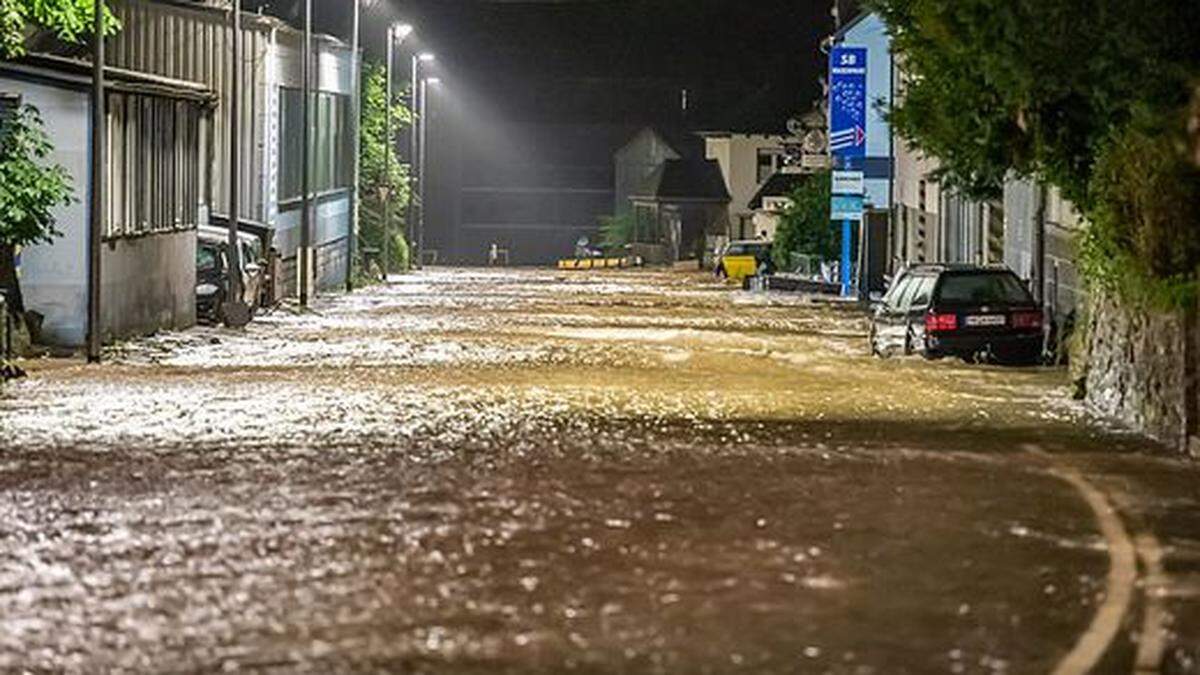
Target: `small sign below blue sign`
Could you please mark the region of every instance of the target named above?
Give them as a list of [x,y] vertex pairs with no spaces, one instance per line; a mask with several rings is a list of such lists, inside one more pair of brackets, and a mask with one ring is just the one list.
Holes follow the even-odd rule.
[[866,152],[867,58],[867,49],[862,47],[835,47],[830,53],[830,150],[835,158],[851,158],[864,157]]
[[831,220],[838,221],[861,221],[863,217],[864,200],[862,195],[833,195],[831,199]]

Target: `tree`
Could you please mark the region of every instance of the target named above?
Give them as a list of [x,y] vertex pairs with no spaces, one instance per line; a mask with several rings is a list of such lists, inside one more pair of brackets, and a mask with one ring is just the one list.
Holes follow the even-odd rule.
[[823,261],[835,260],[840,254],[840,228],[831,219],[831,177],[829,171],[811,174],[788,195],[791,203],[781,215],[772,250],[773,256],[777,267],[784,270],[792,268],[792,254],[813,256]]
[[71,178],[65,168],[49,163],[47,159],[52,147],[42,128],[40,116],[32,106],[27,105],[16,108],[6,119],[0,120],[0,286],[8,295],[10,312],[19,317],[25,312],[14,265],[15,248],[42,243],[47,243],[60,234],[55,229],[54,208],[73,202]]
[[[53,208],[70,203],[73,199],[69,173],[60,166],[50,164],[47,159],[52,147],[42,128],[41,120],[36,109],[27,105],[16,109],[5,119],[0,119],[0,287],[8,291],[10,312],[18,316],[25,312],[16,273],[14,256],[17,247],[49,242],[59,234],[54,228]],[[80,42],[91,33],[94,16],[94,0],[0,0],[0,58],[18,57],[25,53],[25,39],[37,26],[47,29],[66,42]],[[112,34],[120,25],[105,7],[105,33]]]
[[[380,251],[384,250],[385,233],[391,233],[387,248],[391,254],[393,267],[397,269],[406,269],[410,261],[405,233],[406,225],[405,211],[410,199],[409,166],[401,163],[398,151],[401,132],[406,129],[411,130],[412,116],[408,107],[400,101],[393,101],[389,109],[387,98],[385,68],[379,63],[365,63],[362,72],[362,119],[360,141],[360,182],[358,187],[360,203],[360,241],[363,245]],[[384,192],[390,192],[391,220],[385,218]],[[389,142],[386,124],[390,113],[392,134]],[[390,142],[392,148],[389,163],[387,149]]]
[[[0,0],[0,58],[22,56],[25,51],[25,40],[32,26],[40,26],[53,32],[59,39],[69,42],[81,42],[92,33],[94,0]],[[105,7],[105,32],[110,34],[118,29],[118,22]]]
[[[1193,239],[1200,224],[1200,206],[1194,200],[1196,174],[1186,163],[1186,109],[1200,68],[1200,40],[1194,39],[1195,26],[1200,25],[1200,3],[1187,0],[867,0],[886,20],[903,70],[900,102],[890,116],[896,130],[909,144],[940,161],[940,176],[947,184],[976,197],[996,198],[1009,174],[1038,179],[1059,187],[1092,224],[1089,230],[1092,278],[1160,280],[1196,277],[1200,246],[1188,245],[1181,256],[1170,247],[1179,240],[1160,228],[1175,228]],[[1153,166],[1154,180],[1141,181],[1128,174],[1119,176],[1121,166]]]
[[622,252],[625,246],[633,242],[633,238],[636,220],[632,212],[610,216],[603,216],[599,217],[600,227],[600,246],[610,253]]

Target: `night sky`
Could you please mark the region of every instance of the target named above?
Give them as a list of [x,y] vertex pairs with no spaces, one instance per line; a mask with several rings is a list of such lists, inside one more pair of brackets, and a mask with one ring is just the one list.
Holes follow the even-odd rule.
[[[436,51],[445,81],[467,89],[508,118],[548,122],[620,122],[682,121],[694,129],[781,129],[789,115],[807,110],[818,93],[823,61],[817,45],[833,28],[829,0],[560,0],[554,1],[468,0],[376,0],[365,10],[363,39],[369,59],[381,58],[386,25],[401,20],[417,26],[416,40],[405,46]],[[313,0],[317,29],[349,39],[351,25],[347,2]],[[295,0],[272,0],[266,10],[299,25],[301,4]],[[683,89],[689,90],[687,119],[678,120]]]

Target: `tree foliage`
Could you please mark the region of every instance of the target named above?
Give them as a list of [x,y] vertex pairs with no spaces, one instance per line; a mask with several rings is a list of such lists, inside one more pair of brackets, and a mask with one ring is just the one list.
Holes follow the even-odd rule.
[[776,265],[781,269],[791,269],[792,254],[813,256],[825,261],[837,259],[840,249],[840,233],[838,225],[831,220],[831,177],[828,171],[812,174],[790,193],[790,204],[781,216],[776,233],[772,250]]
[[1194,33],[1200,22],[1200,3],[1193,0],[867,0],[887,22],[902,69],[901,99],[890,118],[899,134],[919,150],[940,160],[940,176],[947,184],[979,197],[996,198],[1009,174],[1041,179],[1060,188],[1093,225],[1091,251],[1108,250],[1110,260],[1144,261],[1134,270],[1111,269],[1100,276],[1113,279],[1131,272],[1157,279],[1194,277],[1200,254],[1194,245],[1177,248],[1172,228],[1195,240],[1200,221],[1200,205],[1194,201],[1196,173],[1187,169],[1186,111],[1200,67],[1200,42]]
[[[30,30],[36,25],[53,32],[58,38],[68,42],[81,42],[91,34],[94,17],[94,0],[0,0],[0,58],[22,56],[25,51],[24,42]],[[117,30],[118,21],[105,7],[105,30],[108,35]]]
[[[399,154],[399,140],[404,130],[411,129],[412,117],[410,109],[401,100],[401,92],[393,91],[394,100],[388,107],[385,68],[379,63],[365,63],[362,70],[362,112],[360,136],[360,181],[358,186],[360,203],[360,241],[363,246],[384,251],[385,232],[390,233],[387,249],[392,257],[393,269],[406,269],[410,263],[406,237],[406,209],[410,199],[409,166],[401,162]],[[388,151],[389,141],[387,126],[389,113],[391,117],[390,158]],[[385,203],[384,193],[390,194],[390,219],[385,216],[389,208]]]
[[27,105],[19,107],[9,118],[0,121],[0,244],[11,246],[25,246],[50,242],[57,234],[53,209],[72,202],[71,177],[65,168],[51,163],[48,158],[52,147],[42,127],[40,116],[34,107]]
[[632,243],[636,221],[635,216],[631,212],[612,216],[600,216],[600,246],[609,252],[617,252],[623,250],[626,245]]

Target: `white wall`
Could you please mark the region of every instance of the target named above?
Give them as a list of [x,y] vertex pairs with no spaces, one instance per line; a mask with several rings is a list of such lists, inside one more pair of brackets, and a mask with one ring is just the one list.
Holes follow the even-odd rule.
[[63,166],[71,176],[77,201],[68,206],[55,208],[56,228],[64,234],[50,244],[42,244],[27,248],[21,254],[21,283],[26,307],[44,315],[43,334],[45,341],[59,344],[80,345],[85,341],[87,308],[86,286],[87,272],[87,228],[89,217],[88,179],[90,151],[90,102],[86,92],[55,87],[0,75],[0,90],[21,94],[24,102],[38,107],[54,147],[47,161]]
[[758,150],[776,149],[782,151],[786,143],[796,141],[785,136],[763,135],[730,135],[711,135],[706,137],[706,158],[718,161],[731,197],[729,212],[730,226],[736,229],[742,217],[752,218],[753,213],[747,206],[762,185],[758,180],[757,172]]

